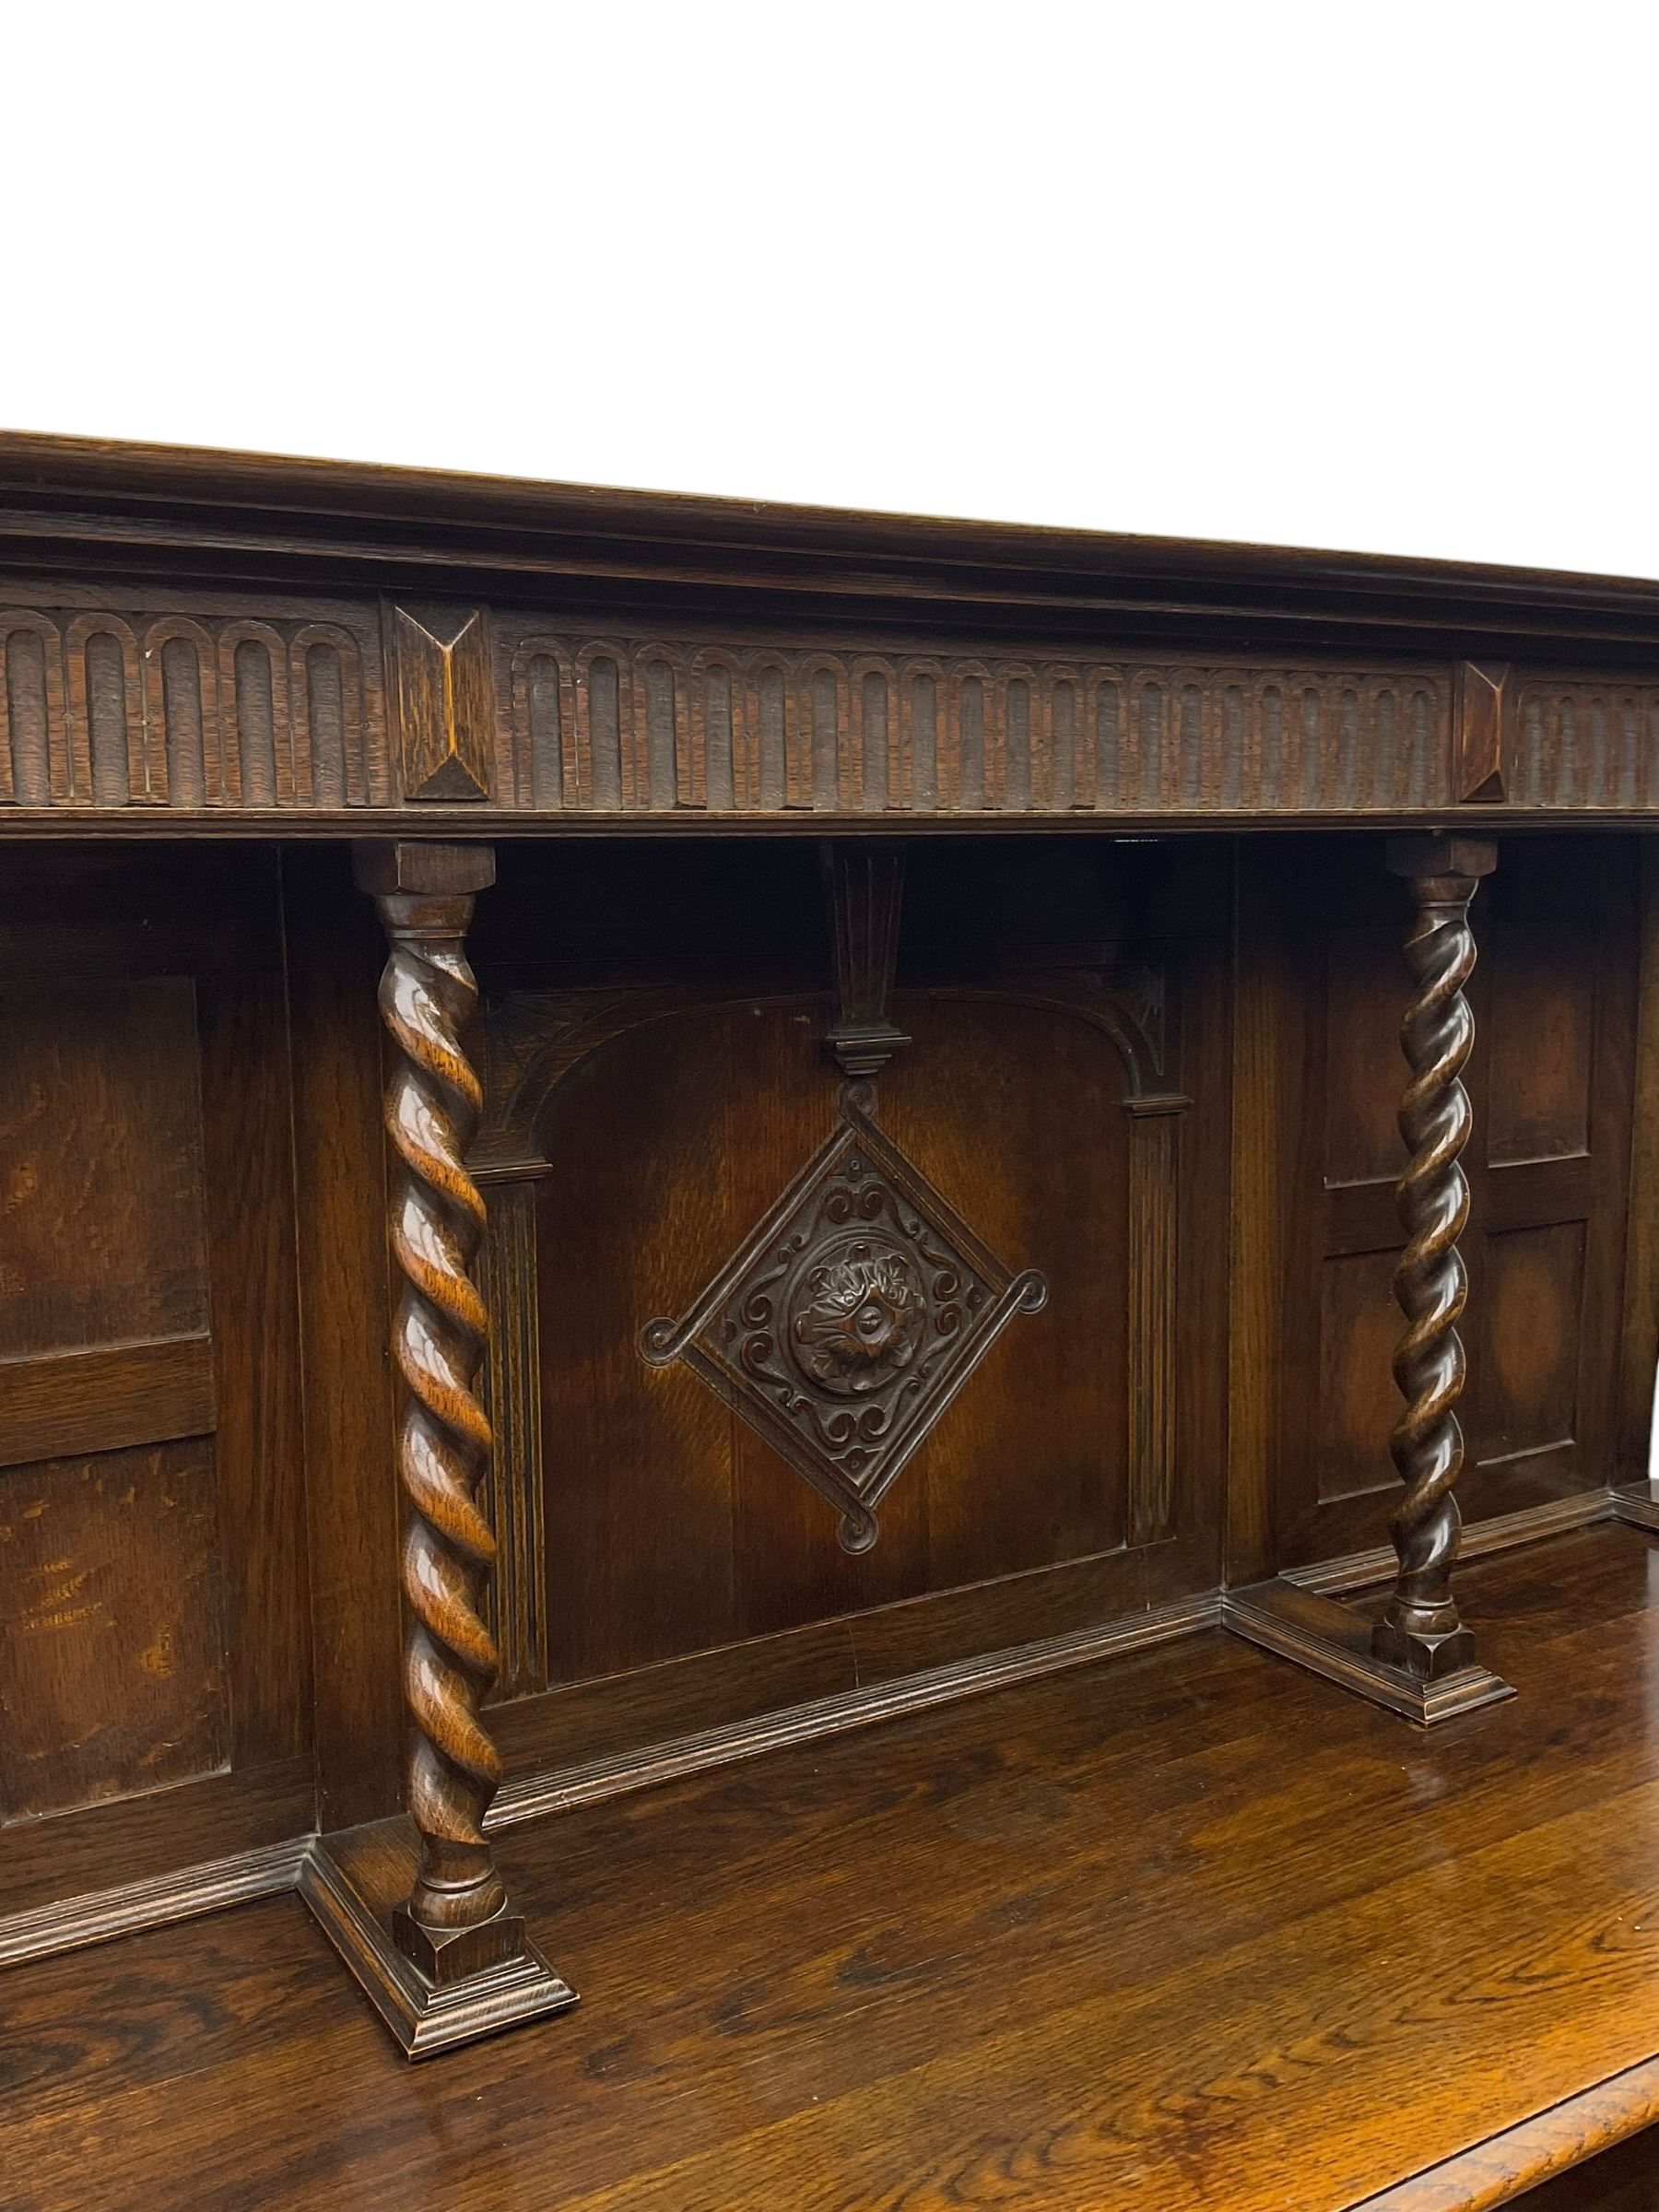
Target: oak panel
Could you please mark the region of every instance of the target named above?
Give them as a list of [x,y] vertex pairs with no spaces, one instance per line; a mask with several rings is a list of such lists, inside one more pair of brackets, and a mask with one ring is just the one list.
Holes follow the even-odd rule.
[[223,1527],[230,1678],[238,1764],[263,1764],[303,1755],[311,1743],[312,1652],[303,1533],[304,1476],[287,1004],[281,973],[254,969],[235,979],[206,977],[197,987],[204,1083],[208,1249],[213,1288],[217,1462]]
[[488,1720],[509,1776],[544,1774],[604,1759],[853,1690],[860,1679],[850,1622],[837,1619],[570,1685],[538,1696],[517,1698],[493,1708]]
[[29,1221],[32,1333],[75,1343],[0,1359],[1,1447],[18,1463],[0,1475],[10,1541],[5,1545],[6,1810],[53,1816],[15,1821],[7,1863],[7,1900],[34,1908],[107,1884],[151,1880],[223,1853],[272,1843],[310,1825],[310,1649],[300,1524],[302,1487],[287,1007],[276,867],[271,853],[232,849],[167,857],[64,851],[51,872],[17,853],[0,872],[0,989],[21,1019],[0,1075],[30,1112],[0,1124],[0,1178]]
[[300,1759],[213,1773],[159,1790],[107,1801],[71,1815],[20,1820],[6,1829],[8,1907],[31,1912],[134,1882],[159,1879],[181,1870],[305,1835],[315,1826],[315,1783],[310,1759]]
[[538,1191],[550,1634],[556,1678],[571,1679],[1114,1547],[1124,1536],[1126,1123],[1123,1061],[1097,1029],[988,990],[983,1000],[942,1005],[900,994],[895,1011],[916,1042],[884,1082],[884,1127],[1010,1265],[1042,1265],[1053,1288],[1049,1310],[999,1342],[884,1503],[880,1544],[856,1559],[840,1549],[825,1503],[689,1374],[647,1372],[636,1348],[643,1320],[684,1308],[827,1132],[835,1094],[817,999],[687,1015],[638,1027],[589,1058],[557,1091],[543,1134],[554,1169]]
[[210,1338],[205,1335],[0,1361],[0,1467],[212,1431],[216,1420]]
[[1482,1463],[1571,1441],[1576,1432],[1580,1320],[1583,1303],[1585,1224],[1570,1222],[1488,1235],[1484,1245],[1480,1304],[1476,1317],[1480,1334],[1478,1382],[1470,1425]]
[[8,1042],[0,1062],[0,1132],[4,1132],[4,1252],[0,1258],[0,1354],[15,1357],[203,1331],[207,1319],[201,1123],[194,989],[186,978],[0,984],[0,1020]]
[[1325,992],[1328,1028],[1324,1174],[1327,1184],[1337,1185],[1396,1179],[1406,1158],[1397,1126],[1397,1098],[1406,1073],[1398,1035],[1407,999],[1397,931],[1373,924],[1333,927],[1327,940]]
[[225,1764],[229,1737],[214,1455],[210,1441],[194,1440],[8,1470],[0,1479],[0,1706],[8,1721],[0,1743],[0,1813],[6,1819],[75,1807],[201,1775]]
[[[494,1499],[514,1593],[527,1570],[519,1547],[544,1559],[548,1695],[522,1666],[494,1709],[517,1771],[579,1759],[756,1715],[790,1700],[811,1624],[848,1619],[859,1631],[855,1684],[971,1658],[988,1648],[1080,1630],[1212,1586],[1217,1579],[1226,1283],[1214,1265],[1214,1223],[1226,1216],[1228,853],[1218,846],[912,849],[893,1018],[911,1040],[879,1078],[879,1122],[1006,1263],[1042,1266],[1055,1290],[998,1344],[884,1501],[877,1546],[850,1558],[823,1500],[689,1372],[643,1362],[639,1331],[653,1315],[683,1312],[831,1127],[838,1076],[824,1045],[830,949],[817,858],[779,846],[735,871],[725,854],[618,848],[537,853],[504,847],[498,888],[478,904],[474,961],[486,994],[486,1109],[474,1157],[498,1228],[533,1208],[535,1265],[504,1269],[520,1299],[535,1282],[540,1335],[525,1361],[519,1317],[498,1315],[495,1358],[513,1364],[500,1407],[536,1391],[540,1419],[507,1422],[521,1465],[540,1446],[541,1513]],[[1169,1535],[1127,1560],[1130,1069],[1170,1123],[1152,1173],[1171,1180]],[[806,1672],[818,1696],[843,1680],[846,1643],[830,1640]],[[780,1666],[776,1698],[765,1694],[766,1649]],[[669,760],[665,723],[651,759]]]
[[[1635,889],[1632,849],[1624,840],[1507,841],[1471,912],[1478,958],[1469,989],[1476,1043],[1465,1077],[1476,1124],[1464,1160],[1471,1204],[1462,1247],[1470,1288],[1462,1333],[1469,1373],[1461,1410],[1468,1454],[1459,1493],[1465,1521],[1521,1511],[1608,1479],[1632,1097]],[[1306,841],[1289,856],[1259,847],[1241,852],[1242,943],[1273,978],[1259,1045],[1278,1062],[1276,1118],[1237,1121],[1234,1157],[1264,1160],[1283,1219],[1272,1314],[1240,1306],[1267,1369],[1249,1384],[1270,1406],[1272,1449],[1257,1465],[1275,1505],[1277,1561],[1294,1566],[1373,1547],[1384,1540],[1391,1489],[1386,1441],[1400,1413],[1390,1368],[1403,1329],[1392,1281],[1403,1241],[1387,1138],[1406,1077],[1396,1032],[1406,993],[1400,953],[1407,905],[1383,869],[1381,842]]]
[[884,1110],[889,1132],[977,1231],[1012,1266],[1041,1266],[1050,1284],[1047,1308],[1005,1334],[900,1483],[926,1484],[930,1588],[945,1588],[1112,1550],[1126,1541],[1128,1121],[1121,1104],[1130,1078],[1115,1048],[1086,1022],[1015,1003],[991,986],[983,998],[930,1005],[900,992],[896,1018],[915,1041],[886,1078]]
[[1551,924],[1519,919],[1496,938],[1487,964],[1490,986],[1488,995],[1487,1083],[1485,1100],[1486,1159],[1490,1163],[1564,1158],[1589,1149],[1594,1000],[1571,937]]
[[1632,955],[1636,1005],[1631,1041],[1634,1105],[1630,1151],[1627,1245],[1621,1311],[1617,1321],[1622,1341],[1615,1437],[1617,1481],[1646,1479],[1653,1411],[1655,1370],[1659,1365],[1659,841],[1642,840],[1639,849],[1637,937]]
[[298,1269],[308,1287],[300,1315],[304,1371],[305,1544],[317,1665],[316,1728],[319,1806],[324,1828],[349,1826],[394,1809],[401,1747],[399,1505],[394,1457],[394,1406],[390,1375],[385,1152],[381,1128],[381,1047],[375,992],[384,946],[369,903],[354,891],[345,853],[285,854],[282,876],[288,953],[288,1002],[293,1070],[293,1157],[299,1194],[295,1241]]
[[1392,1379],[1392,1359],[1402,1327],[1392,1288],[1397,1254],[1386,1251],[1328,1258],[1320,1273],[1320,1377],[1317,1475],[1320,1501],[1366,1496],[1394,1485],[1397,1479],[1388,1453],[1388,1437],[1400,1414],[1400,1400]]
[[766,1018],[747,1012],[703,1024],[698,1053],[684,1058],[680,1023],[648,1024],[578,1067],[557,1092],[542,1136],[554,1170],[536,1191],[550,1680],[575,1680],[734,1641],[739,1632],[733,1570],[733,1415],[688,1374],[648,1371],[638,1350],[639,1333],[654,1313],[680,1311],[775,1193],[758,1145],[726,1161],[724,1137],[730,1101],[722,1077]]

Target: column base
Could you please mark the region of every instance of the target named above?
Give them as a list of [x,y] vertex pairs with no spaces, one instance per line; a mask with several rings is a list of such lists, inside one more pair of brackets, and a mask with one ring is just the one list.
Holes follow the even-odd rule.
[[1371,1620],[1350,1607],[1280,1577],[1224,1594],[1223,1624],[1238,1635],[1426,1728],[1514,1696],[1513,1688],[1483,1666],[1469,1664],[1430,1679],[1380,1657],[1373,1649]]
[[1627,1485],[1613,1487],[1608,1493],[1610,1509],[1614,1519],[1645,1529],[1659,1532],[1659,1486],[1649,1478]]
[[1372,1653],[1382,1662],[1430,1679],[1441,1679],[1477,1665],[1475,1638],[1465,1624],[1443,1633],[1421,1633],[1401,1630],[1386,1618],[1374,1625],[1371,1637]]
[[434,1982],[399,1947],[394,1923],[411,1889],[419,1853],[413,1824],[400,1817],[313,1840],[300,1870],[298,1888],[307,1905],[408,2058],[424,2058],[576,2005],[577,1995],[524,1935],[524,1922],[508,1908],[487,1925],[489,1935],[472,1971],[453,1971],[460,1959],[438,1961],[445,1979]]

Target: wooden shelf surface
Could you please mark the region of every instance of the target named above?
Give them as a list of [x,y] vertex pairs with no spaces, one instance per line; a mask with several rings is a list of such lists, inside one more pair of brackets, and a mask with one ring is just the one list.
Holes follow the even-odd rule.
[[1461,1587],[1484,1653],[1519,1695],[1429,1735],[1218,1630],[507,1831],[500,1854],[515,1900],[585,1994],[581,2010],[411,2069],[290,1897],[30,1966],[6,1979],[0,2027],[7,2204],[21,2212],[83,2206],[572,2206],[590,2212],[859,2212],[982,2205],[1056,2212],[1224,2206],[1231,2212],[1480,2212],[1626,2136],[1659,2112],[1659,1604],[1650,1596],[1653,1543],[1641,1530],[1604,1524],[1470,1566]]

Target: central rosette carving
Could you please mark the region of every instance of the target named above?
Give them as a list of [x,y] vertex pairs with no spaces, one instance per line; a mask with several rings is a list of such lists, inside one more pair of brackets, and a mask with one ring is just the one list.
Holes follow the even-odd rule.
[[793,1286],[787,1305],[787,1338],[798,1366],[819,1388],[847,1395],[870,1392],[911,1366],[927,1321],[927,1300],[908,1256],[895,1246],[861,1235],[816,1255]]
[[653,1368],[683,1360],[841,1513],[841,1542],[852,1553],[866,1551],[877,1537],[876,1508],[1012,1315],[1040,1312],[1048,1293],[1041,1274],[1010,1272],[853,1100],[844,1099],[831,1134],[685,1314],[647,1323],[641,1349]]

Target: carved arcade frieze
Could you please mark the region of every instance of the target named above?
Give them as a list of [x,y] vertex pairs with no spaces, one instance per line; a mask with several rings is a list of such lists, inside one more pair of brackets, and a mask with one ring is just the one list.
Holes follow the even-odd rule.
[[1047,818],[1408,815],[1448,806],[1640,810],[1659,799],[1659,688],[1467,663],[1394,668],[1079,653],[1063,659],[995,651],[827,647],[767,640],[587,633],[514,610],[426,601],[306,600],[200,591],[171,602],[149,593],[0,586],[0,808],[344,818],[359,826],[374,814],[651,818],[694,826],[713,818]]

